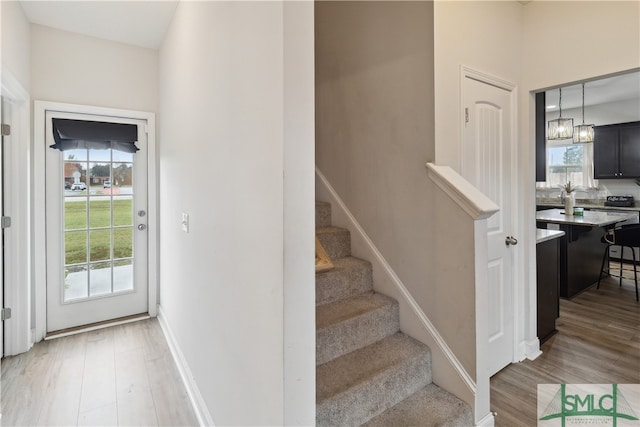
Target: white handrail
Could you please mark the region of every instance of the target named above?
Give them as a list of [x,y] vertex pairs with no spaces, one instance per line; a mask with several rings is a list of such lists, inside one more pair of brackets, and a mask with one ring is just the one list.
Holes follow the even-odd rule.
[[488,218],[499,210],[499,206],[491,200],[479,190],[461,176],[449,166],[436,165],[432,163],[427,163],[428,175],[434,182],[440,188],[468,214],[475,220]]

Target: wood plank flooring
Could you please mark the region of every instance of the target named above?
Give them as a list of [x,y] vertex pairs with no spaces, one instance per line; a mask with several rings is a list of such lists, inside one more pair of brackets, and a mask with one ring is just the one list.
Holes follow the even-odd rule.
[[1,392],[2,426],[194,426],[198,423],[178,371],[157,320],[154,318],[37,343],[30,352],[2,359]]
[[508,366],[491,378],[491,410],[497,413],[495,420],[497,427],[537,426],[537,384],[583,384],[640,383],[640,304],[635,301],[635,286],[632,280],[623,280],[622,288],[618,287],[618,277],[610,277],[603,280],[599,290],[594,286],[570,300],[560,299],[560,317],[556,323],[559,332],[541,346],[543,354],[533,361],[526,361]]

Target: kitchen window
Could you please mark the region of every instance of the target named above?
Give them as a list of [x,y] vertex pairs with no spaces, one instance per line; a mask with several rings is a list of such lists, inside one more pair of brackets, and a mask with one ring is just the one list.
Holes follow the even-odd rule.
[[552,188],[557,188],[570,181],[575,185],[587,189],[596,187],[597,183],[593,178],[593,144],[573,144],[570,140],[566,141],[551,141],[547,140],[546,153],[547,161],[546,182],[541,185],[541,187]]

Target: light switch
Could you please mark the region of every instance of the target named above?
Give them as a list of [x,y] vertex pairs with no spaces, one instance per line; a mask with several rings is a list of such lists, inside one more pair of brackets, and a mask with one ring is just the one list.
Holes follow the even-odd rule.
[[189,233],[189,214],[183,212],[182,215],[181,223],[182,231],[186,232],[184,233]]

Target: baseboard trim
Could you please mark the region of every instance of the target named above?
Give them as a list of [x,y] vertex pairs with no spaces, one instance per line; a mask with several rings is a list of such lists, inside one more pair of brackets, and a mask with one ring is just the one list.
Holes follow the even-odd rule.
[[186,360],[178,345],[174,335],[167,321],[166,316],[161,306],[158,306],[158,316],[159,323],[164,334],[173,357],[185,387],[200,426],[215,426],[212,418],[205,404],[202,396],[196,383]]
[[542,352],[540,349],[540,343],[539,339],[535,338],[535,339],[527,341],[522,342],[521,347],[523,350],[523,357],[519,358],[521,362],[525,358],[530,360],[534,360],[542,354]]
[[358,233],[378,262],[383,268],[385,272],[391,280],[428,333],[433,339],[449,363],[458,375],[464,384],[475,397],[477,393],[476,383],[463,366],[429,319],[387,261],[374,244],[327,179],[316,166],[316,175],[332,198],[332,202],[336,203],[348,219],[354,231]]
[[496,413],[491,412],[477,422],[476,425],[478,427],[494,427],[495,423],[495,417]]

